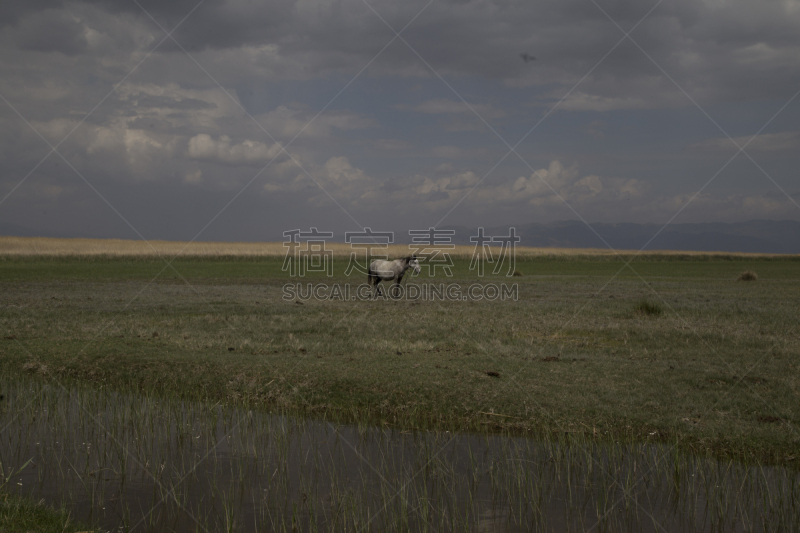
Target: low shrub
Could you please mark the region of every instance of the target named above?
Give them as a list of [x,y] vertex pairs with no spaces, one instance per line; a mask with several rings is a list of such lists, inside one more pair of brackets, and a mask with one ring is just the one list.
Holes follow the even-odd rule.
[[634,309],[636,313],[649,316],[658,316],[662,314],[662,308],[658,304],[654,304],[647,301],[643,300],[636,305]]
[[747,270],[743,272],[742,272],[737,279],[737,281],[756,281],[758,278],[757,274],[753,271],[751,270]]

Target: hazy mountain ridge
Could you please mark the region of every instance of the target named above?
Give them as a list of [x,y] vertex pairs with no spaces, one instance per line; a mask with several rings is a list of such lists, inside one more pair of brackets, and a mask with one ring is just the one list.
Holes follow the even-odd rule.
[[[615,224],[593,223],[588,226],[580,221],[564,221],[545,224],[534,223],[514,226],[516,233],[521,239],[518,245],[538,247],[581,248],[612,248],[618,250],[673,250],[800,254],[800,222],[789,220],[776,221],[753,220],[739,223],[689,223],[671,224],[662,229],[662,225],[626,223]],[[450,226],[442,229],[451,229],[457,231],[453,243],[470,245],[470,236],[477,235],[477,228],[467,228],[463,226]],[[508,235],[509,226],[484,227],[484,234],[488,236]]]

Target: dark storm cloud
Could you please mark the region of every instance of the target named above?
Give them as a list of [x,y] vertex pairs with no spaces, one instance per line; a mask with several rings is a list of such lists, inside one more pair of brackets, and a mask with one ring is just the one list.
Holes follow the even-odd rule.
[[17,27],[18,36],[17,45],[24,50],[43,52],[58,52],[72,56],[86,51],[87,43],[82,24],[64,12],[53,10],[37,13],[36,17],[29,17],[23,20]]
[[[433,2],[407,29],[402,37],[442,75],[474,76],[524,86],[577,83],[623,36],[622,31],[591,1],[577,0],[541,2]],[[786,2],[699,2],[687,0],[660,3],[630,35],[662,68],[696,98],[713,99],[768,98],[786,94],[786,87],[800,82],[797,64],[799,11]],[[204,4],[175,35],[188,50],[215,50],[248,46],[274,45],[284,75],[305,78],[336,70],[355,71],[367,63],[394,35],[377,16],[359,0],[328,5],[289,1],[271,2],[267,6],[235,1]],[[666,94],[674,95],[676,88],[637,46],[626,39],[584,83],[584,88],[605,97],[628,92],[656,107],[668,102]],[[431,76],[429,69],[398,39],[372,68],[377,73]],[[625,31],[632,29],[656,3],[599,1],[599,5]],[[398,31],[425,6],[425,2],[372,2],[375,11]],[[175,18],[174,7],[168,15],[153,3],[154,17]],[[519,60],[519,52],[531,53],[538,58],[532,65]]]
[[[624,35],[593,2],[582,0],[542,2],[433,2],[402,35],[439,73],[493,79],[520,86],[575,83]],[[700,98],[774,97],[788,84],[800,82],[796,59],[799,11],[786,2],[701,2],[687,0],[660,3],[631,35],[674,79]],[[277,0],[266,2],[205,0],[173,35],[189,52],[235,50],[244,47],[274,46],[267,68],[268,75],[305,79],[338,70],[354,72],[364,66],[394,35],[361,0],[324,3]],[[70,18],[78,3],[48,2],[50,16],[44,17],[41,3],[1,8],[7,12],[6,22],[18,29],[18,46],[26,49],[76,54],[86,49],[80,21]],[[664,76],[633,43],[626,41],[583,84],[604,98],[627,90],[658,105],[665,103],[662,93],[675,91],[663,78],[655,85],[651,78]],[[372,68],[374,73],[431,75],[428,69],[399,39]],[[194,0],[163,2],[141,0],[141,7],[168,31],[198,5]],[[627,32],[654,6],[655,2],[599,1],[599,6]],[[427,4],[421,0],[400,3],[374,0],[369,5],[398,31]],[[88,3],[111,14],[124,13],[137,17],[157,41],[165,35],[134,2],[127,0]],[[170,39],[161,44],[159,53],[181,53]],[[521,51],[538,57],[531,65],[519,60]]]
[[[34,2],[0,2],[0,27],[8,25],[14,26],[27,15],[50,9],[63,9],[70,12],[77,4],[95,5],[112,14],[117,14],[125,12],[139,12],[143,10],[130,0],[86,0],[82,2],[77,2],[69,0],[38,0]],[[167,2],[155,0],[137,0],[142,7],[155,16],[161,24],[174,25],[198,4],[200,0],[175,0]],[[224,0],[204,0],[204,4],[211,5],[224,3]]]
[[[675,184],[684,169],[654,171],[653,157],[674,158],[662,147],[640,152],[639,134],[664,128],[663,115],[692,109],[691,101],[670,81],[671,77],[703,106],[734,102],[720,112],[721,122],[738,120],[740,102],[769,101],[772,114],[800,87],[800,11],[793,2],[665,0],[630,34],[646,53],[626,39],[597,67],[598,61],[623,38],[623,32],[591,0],[483,1],[434,0],[402,34],[414,52],[398,39],[376,59],[376,55],[395,35],[363,1],[205,0],[173,34],[203,69],[167,38],[158,25],[170,31],[198,5],[197,0],[155,1],[112,0],[76,2],[0,2],[0,92],[54,145],[78,126],[59,150],[88,178],[117,200],[132,186],[142,194],[169,194],[177,207],[185,190],[202,197],[237,193],[278,150],[274,141],[285,143],[302,133],[289,148],[303,170],[285,155],[278,158],[243,196],[257,209],[260,199],[269,199],[277,220],[289,215],[299,217],[343,215],[314,182],[318,182],[353,213],[427,214],[450,210],[503,154],[491,152],[500,142],[473,111],[506,135],[516,127],[523,133],[551,106],[575,87],[538,133],[530,164],[548,176],[563,197],[589,216],[670,217],[689,196]],[[467,217],[484,209],[507,221],[538,213],[563,213],[563,201],[526,168],[509,157],[456,210]],[[6,106],[0,112],[1,196],[11,189],[47,152],[47,146]],[[64,166],[43,165],[20,191],[16,214],[37,197],[42,205],[69,205],[64,213],[77,211],[74,188],[86,186]],[[676,119],[663,138],[706,164],[733,144],[712,126],[684,141],[688,128]],[[697,203],[713,214],[778,212],[777,200],[762,194],[731,195],[720,177],[717,197],[698,197]],[[797,124],[777,124],[749,145],[754,155],[791,159],[798,148]],[[427,0],[367,0],[396,31],[402,28],[427,5]],[[656,2],[597,0],[625,32],[634,27]],[[245,108],[255,122],[205,74],[204,68],[236,99],[238,87],[252,87],[264,104]],[[309,126],[311,119],[367,64],[363,74]],[[469,107],[431,72],[415,51],[463,95]],[[760,117],[755,129],[730,132],[741,145],[768,119]],[[618,168],[631,152],[644,162],[630,172]],[[146,208],[128,201],[128,212],[144,217]],[[636,196],[638,213],[622,201]],[[609,167],[592,165],[608,154]],[[523,62],[521,52],[538,58]],[[556,136],[559,143],[539,148]],[[701,178],[717,169],[702,168]]]

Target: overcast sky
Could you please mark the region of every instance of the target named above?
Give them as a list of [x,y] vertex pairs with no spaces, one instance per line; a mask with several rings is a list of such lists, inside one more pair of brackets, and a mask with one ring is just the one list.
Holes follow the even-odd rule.
[[578,219],[590,222],[727,222],[754,219],[800,219],[800,18],[800,0],[527,1],[391,0],[292,1],[210,0],[203,1],[105,0],[82,2],[2,2],[0,14],[0,230],[76,236],[216,240],[280,240],[283,231],[314,226],[323,231],[402,230],[450,225],[485,226]]

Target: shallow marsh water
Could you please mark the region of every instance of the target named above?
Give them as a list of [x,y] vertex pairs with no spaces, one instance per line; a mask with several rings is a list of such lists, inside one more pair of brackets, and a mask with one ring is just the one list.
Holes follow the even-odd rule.
[[372,427],[347,426],[147,395],[124,394],[82,387],[67,389],[38,380],[1,378],[0,387],[5,397],[0,406],[0,458],[5,489],[56,505],[65,504],[75,517],[108,531],[736,531],[790,531],[800,529],[800,473],[788,469],[723,462],[678,453],[667,445],[600,445],[587,442],[544,442],[504,436],[405,431]]

